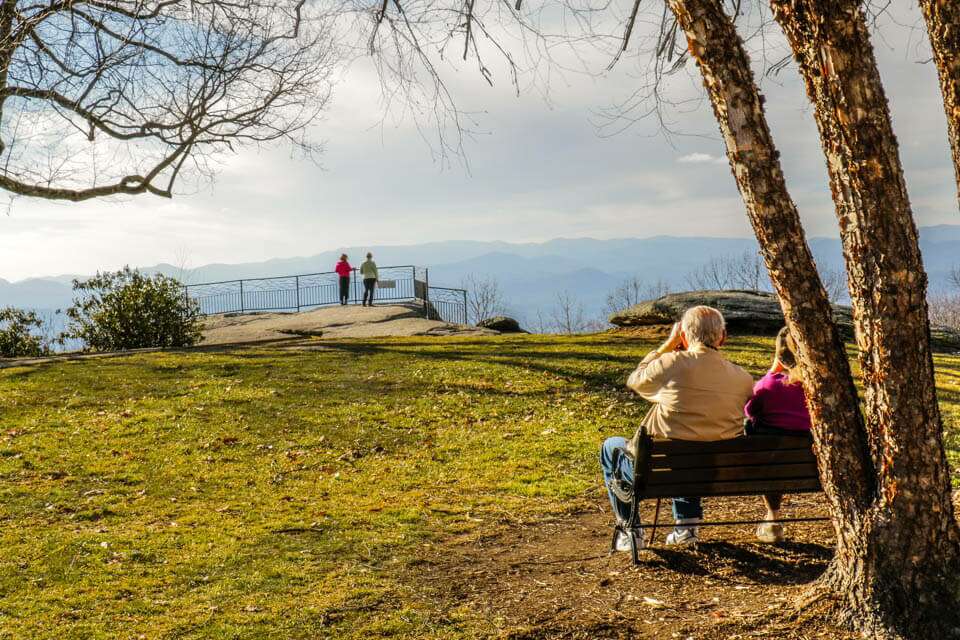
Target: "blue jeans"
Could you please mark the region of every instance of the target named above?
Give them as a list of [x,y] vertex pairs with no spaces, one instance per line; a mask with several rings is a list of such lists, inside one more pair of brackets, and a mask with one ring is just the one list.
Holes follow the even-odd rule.
[[[626,447],[628,442],[626,438],[620,437],[610,437],[604,441],[600,454],[600,462],[611,506],[621,521],[628,521],[630,514],[630,505],[619,500],[610,488],[614,475],[615,469],[613,463],[614,450],[619,447]],[[700,497],[678,497],[672,499],[672,509],[675,520],[701,518],[703,514]],[[629,459],[622,455],[618,461],[620,478],[633,481],[633,469]]]

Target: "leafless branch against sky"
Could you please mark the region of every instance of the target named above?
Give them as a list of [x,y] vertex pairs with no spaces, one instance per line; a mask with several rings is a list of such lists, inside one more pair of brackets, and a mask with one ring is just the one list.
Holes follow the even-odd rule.
[[43,198],[78,201],[106,195],[147,193],[170,197],[180,178],[211,173],[223,152],[283,140],[311,155],[319,148],[306,137],[306,128],[328,101],[334,54],[326,22],[302,0],[234,2],[227,0],[96,0],[41,3],[7,0],[0,5],[0,187],[12,193]]

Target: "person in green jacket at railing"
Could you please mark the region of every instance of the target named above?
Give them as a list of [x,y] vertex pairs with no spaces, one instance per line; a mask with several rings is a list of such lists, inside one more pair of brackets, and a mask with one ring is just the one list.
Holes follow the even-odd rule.
[[360,273],[363,280],[363,306],[373,306],[375,286],[378,279],[378,272],[376,263],[372,260],[372,253],[367,253],[366,260],[360,265]]

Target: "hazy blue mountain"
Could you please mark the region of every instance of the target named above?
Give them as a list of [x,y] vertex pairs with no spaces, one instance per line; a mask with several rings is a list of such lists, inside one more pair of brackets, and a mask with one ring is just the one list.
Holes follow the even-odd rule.
[[[234,264],[210,264],[186,270],[165,263],[141,268],[146,272],[158,272],[177,277],[189,284],[238,279],[312,273],[331,271],[340,254],[347,253],[356,264],[371,250],[380,265],[416,265],[430,268],[430,284],[458,287],[467,276],[492,277],[499,281],[511,312],[528,320],[535,317],[538,310],[547,315],[559,292],[568,292],[578,299],[589,316],[601,318],[606,295],[623,280],[636,276],[649,283],[661,280],[678,290],[687,289],[686,277],[691,271],[715,257],[738,255],[758,248],[751,238],[659,237],[600,240],[586,238],[556,239],[540,243],[521,243],[466,241],[437,242],[403,246],[342,247],[307,257],[279,258],[263,262]],[[49,310],[69,306],[72,297],[70,284],[75,275],[65,275],[11,282],[0,279],[0,305]],[[921,228],[921,246],[933,291],[946,289],[948,271],[960,262],[960,224]],[[812,238],[809,242],[821,268],[842,270],[842,257],[838,239]]]
[[12,306],[23,308],[58,309],[69,305],[72,297],[72,291],[69,281],[65,283],[53,278],[32,278],[16,282],[9,282],[5,280],[0,280],[0,307]]
[[583,262],[561,255],[549,255],[533,257],[526,257],[501,251],[497,251],[461,261],[428,265],[432,274],[431,279],[441,279],[449,283],[458,283],[468,276],[482,274],[487,277],[495,277],[499,280],[518,278],[528,279],[533,277],[554,276],[578,270],[584,268]]
[[960,242],[960,225],[935,225],[937,226],[924,227],[920,229],[921,237],[925,241],[933,243],[948,242]]
[[510,280],[499,280],[505,295],[508,313],[532,328],[536,327],[538,312],[548,320],[557,303],[557,294],[568,293],[575,298],[590,319],[600,319],[605,316],[604,309],[605,299],[608,293],[622,281],[624,277],[607,273],[594,269],[581,269],[558,275],[519,276]]

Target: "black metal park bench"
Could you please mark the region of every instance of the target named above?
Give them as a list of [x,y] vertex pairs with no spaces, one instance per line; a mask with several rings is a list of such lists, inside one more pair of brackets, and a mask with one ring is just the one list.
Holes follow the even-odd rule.
[[[613,490],[620,500],[631,505],[630,516],[626,522],[616,522],[611,549],[613,549],[619,532],[639,532],[641,527],[650,528],[650,544],[658,528],[673,528],[673,524],[657,524],[661,498],[693,496],[705,497],[822,492],[811,439],[804,436],[776,435],[751,435],[723,441],[703,442],[672,440],[655,440],[643,432],[636,461],[623,446],[615,451],[614,468],[619,468],[617,456],[626,456],[633,461],[634,479],[614,478]],[[657,499],[653,524],[642,524],[640,514],[641,500]],[[763,520],[705,521],[698,526],[757,524]],[[780,519],[779,522],[807,522],[828,520],[820,517]],[[629,536],[634,565],[639,563],[634,536]]]

